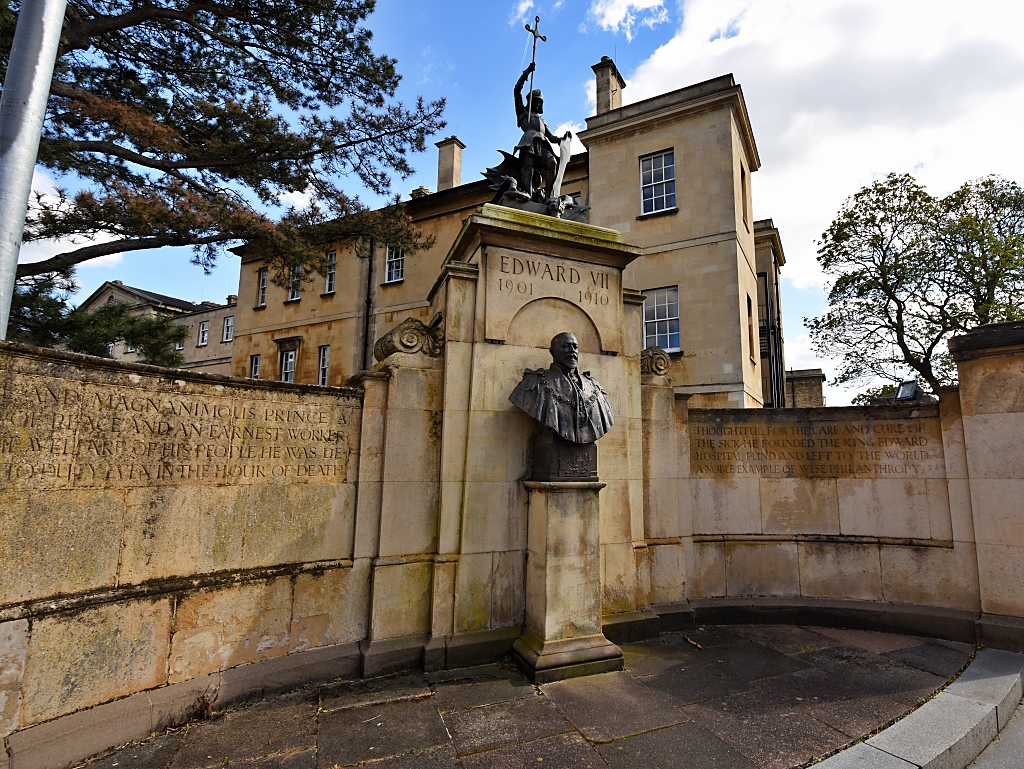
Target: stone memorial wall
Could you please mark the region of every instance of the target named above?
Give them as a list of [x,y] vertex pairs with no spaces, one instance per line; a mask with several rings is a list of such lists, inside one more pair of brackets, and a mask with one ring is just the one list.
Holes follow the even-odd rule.
[[189,710],[211,705],[224,689],[221,672],[310,650],[333,650],[340,673],[356,670],[347,644],[365,636],[367,568],[354,568],[352,558],[360,442],[361,391],[274,385],[128,365],[4,344],[0,346],[0,656],[0,734],[17,744],[46,737],[47,721],[119,698],[130,708],[153,714],[148,731],[178,720]]

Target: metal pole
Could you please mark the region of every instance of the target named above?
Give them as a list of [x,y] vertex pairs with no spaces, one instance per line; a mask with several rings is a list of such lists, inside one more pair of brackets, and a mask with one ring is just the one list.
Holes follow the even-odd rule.
[[0,339],[6,339],[19,254],[27,212],[32,180],[66,6],[66,0],[24,0],[19,14],[0,104]]

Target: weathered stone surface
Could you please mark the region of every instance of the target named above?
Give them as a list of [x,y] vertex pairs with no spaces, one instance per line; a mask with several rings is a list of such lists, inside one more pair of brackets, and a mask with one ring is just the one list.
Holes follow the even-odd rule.
[[27,648],[29,624],[25,619],[0,624],[0,740],[18,727],[21,702],[21,688],[24,671]]
[[799,543],[800,585],[801,594],[805,596],[867,600],[882,600],[883,594],[878,545],[853,545],[818,543]]
[[[7,488],[0,492],[0,605],[114,586],[117,575],[117,566],[124,501],[122,492],[105,489],[60,489],[27,492],[1,481]],[[31,457],[21,455],[22,461],[30,463]]]
[[107,605],[83,611],[71,617],[55,615],[34,622],[25,665],[21,725],[26,726],[133,693],[158,686],[167,681],[167,659],[171,620],[171,605],[168,599]]
[[185,680],[245,663],[284,655],[290,650],[291,584],[287,577],[270,581],[250,583],[230,588],[199,591],[182,600],[175,610],[169,662],[169,679],[172,683]]
[[370,567],[368,560],[359,560],[351,567],[298,575],[295,580],[292,613],[292,646],[298,650],[334,644],[358,641],[366,636],[369,605]]
[[432,584],[431,576],[433,563],[428,562],[377,566],[374,571],[374,598],[371,629],[373,639],[388,639],[427,633],[430,629],[431,588]]

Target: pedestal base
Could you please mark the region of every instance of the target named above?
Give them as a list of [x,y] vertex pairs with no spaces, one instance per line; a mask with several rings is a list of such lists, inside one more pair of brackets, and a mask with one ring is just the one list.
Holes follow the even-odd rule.
[[532,630],[525,628],[522,635],[513,643],[513,656],[518,667],[532,683],[542,684],[574,677],[623,669],[622,649],[609,641],[602,633],[574,638],[559,639],[545,642]]

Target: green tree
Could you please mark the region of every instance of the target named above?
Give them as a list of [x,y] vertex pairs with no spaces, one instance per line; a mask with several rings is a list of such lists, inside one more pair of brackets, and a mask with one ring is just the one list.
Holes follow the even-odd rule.
[[[98,256],[170,246],[193,246],[195,262],[210,270],[224,247],[244,240],[267,257],[280,281],[292,264],[303,263],[322,270],[326,244],[376,237],[413,251],[422,244],[398,204],[373,213],[339,186],[343,177],[354,177],[375,193],[388,193],[392,174],[410,175],[408,154],[425,149],[425,139],[442,127],[443,100],[406,107],[394,98],[400,79],[393,59],[371,51],[371,32],[362,25],[374,8],[374,0],[248,0],[239,4],[195,0],[69,0],[39,154],[39,163],[58,176],[72,175],[88,186],[73,196],[61,190],[56,200],[37,198],[30,210],[24,240],[74,239],[83,244],[43,261],[18,266],[19,278],[55,273]],[[0,77],[4,76],[20,0],[0,0]],[[315,201],[309,210],[286,209],[279,203],[287,193],[306,193]]]
[[174,348],[188,337],[189,327],[177,324],[168,316],[145,316],[133,314],[126,303],[104,305],[90,313],[72,307],[67,300],[78,288],[72,267],[61,272],[29,277],[17,281],[10,319],[11,339],[43,347],[59,346],[71,351],[109,358],[108,345],[122,340],[135,347],[144,363],[173,368],[183,363],[183,356]]
[[1020,317],[1020,301],[1024,287],[1024,195],[1015,183],[994,176],[970,182],[945,198],[935,199],[910,174],[892,174],[865,187],[848,199],[818,243],[818,260],[831,280],[827,311],[818,318],[805,319],[816,353],[841,358],[836,384],[856,384],[880,379],[895,383],[911,375],[924,380],[932,389],[955,381],[956,371],[945,344],[952,335],[965,332],[977,325]]

